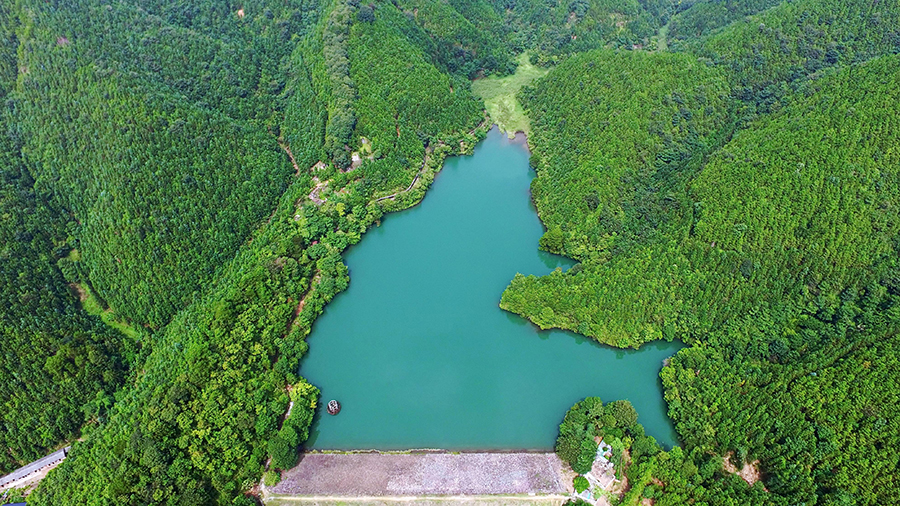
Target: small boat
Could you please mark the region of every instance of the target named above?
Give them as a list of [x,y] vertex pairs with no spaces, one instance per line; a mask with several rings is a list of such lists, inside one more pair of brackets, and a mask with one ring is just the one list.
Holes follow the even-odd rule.
[[340,403],[336,400],[330,400],[327,405],[327,412],[331,415],[335,415],[339,413],[341,409]]

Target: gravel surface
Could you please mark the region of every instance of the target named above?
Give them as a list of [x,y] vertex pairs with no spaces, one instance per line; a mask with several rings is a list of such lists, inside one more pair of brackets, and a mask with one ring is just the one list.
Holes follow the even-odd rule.
[[374,497],[399,496],[455,496],[476,495],[567,494],[560,460],[554,453],[451,453],[401,454],[361,453],[356,454],[304,454],[298,466],[282,474],[282,481],[276,486],[267,488],[267,493],[287,496]]
[[[335,497],[323,498],[307,496],[282,497],[266,499],[263,503],[267,506],[397,506],[401,504],[405,506],[507,506],[561,506],[569,498],[561,496],[493,496],[489,497],[477,496],[442,496],[438,498],[414,498],[406,496],[389,498],[339,498]],[[606,502],[604,506],[610,506]]]

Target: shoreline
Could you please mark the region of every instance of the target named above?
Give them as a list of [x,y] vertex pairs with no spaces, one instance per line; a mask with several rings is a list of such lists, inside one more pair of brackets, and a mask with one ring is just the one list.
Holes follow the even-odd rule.
[[523,130],[519,130],[514,133],[513,138],[510,138],[511,143],[522,146],[530,157],[532,153],[528,139],[527,135]]

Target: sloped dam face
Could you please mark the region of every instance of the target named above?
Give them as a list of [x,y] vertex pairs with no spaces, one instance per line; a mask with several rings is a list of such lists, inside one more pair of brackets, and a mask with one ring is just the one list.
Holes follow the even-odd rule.
[[386,217],[381,227],[369,231],[345,256],[351,278],[350,287],[328,305],[309,338],[310,352],[301,365],[301,374],[322,390],[321,403],[337,398],[343,408],[338,416],[318,415],[307,446],[316,449],[405,449],[438,448],[454,450],[552,449],[565,410],[585,396],[600,396],[604,402],[626,398],[633,403],[646,430],[666,447],[676,443],[673,427],[667,418],[658,375],[663,360],[683,346],[677,343],[652,343],[635,352],[601,346],[588,339],[564,331],[540,331],[524,319],[498,308],[501,294],[516,273],[545,275],[555,268],[571,266],[570,260],[537,251],[538,239],[544,233],[528,194],[533,175],[525,148],[494,129],[476,149],[474,156],[449,159],[420,206]]

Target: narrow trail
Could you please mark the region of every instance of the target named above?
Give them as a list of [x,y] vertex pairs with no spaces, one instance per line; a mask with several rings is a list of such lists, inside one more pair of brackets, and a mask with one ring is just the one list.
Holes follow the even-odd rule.
[[295,170],[295,176],[299,177],[301,172],[300,168],[297,163],[295,158],[290,149],[289,146],[280,139],[277,140],[279,145],[288,155]]
[[[304,295],[302,296],[294,313],[294,319],[299,316],[305,306],[307,298],[312,292],[315,287],[321,279],[321,270],[317,269],[315,274],[311,280],[309,287]],[[293,324],[295,320],[291,320],[291,324]]]
[[406,189],[400,191],[393,194],[376,199],[375,202],[379,202],[383,200],[392,199],[403,193],[410,191],[421,176],[430,158],[430,155],[426,154],[421,165],[419,170],[410,184]]
[[[410,191],[423,174],[429,160],[430,160],[430,156],[427,152],[427,146],[426,148],[426,154],[420,167],[413,180],[406,189],[396,192],[393,194],[377,198],[374,202],[378,202],[389,199],[393,199],[402,194]],[[468,132],[469,135],[473,135],[479,129],[483,127],[488,120],[487,116],[475,127]],[[442,141],[438,147],[445,145]]]

